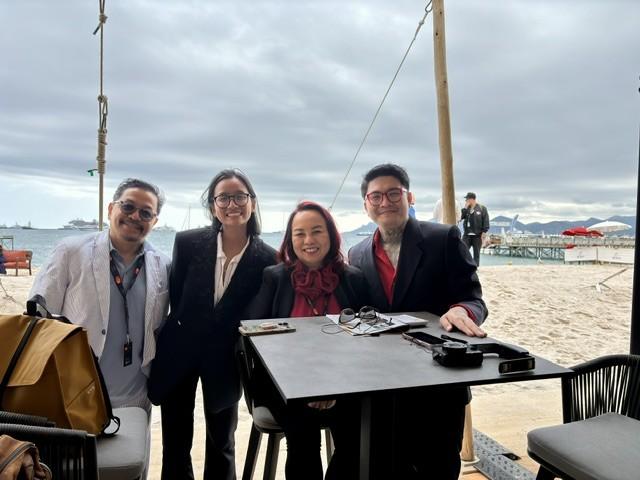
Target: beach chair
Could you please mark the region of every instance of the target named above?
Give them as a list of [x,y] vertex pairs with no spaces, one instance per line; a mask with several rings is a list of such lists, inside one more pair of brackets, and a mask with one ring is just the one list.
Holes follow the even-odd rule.
[[97,438],[97,461],[100,480],[137,480],[144,476],[148,462],[148,454],[150,442],[150,433],[148,425],[149,417],[144,409],[137,407],[113,408],[114,415],[120,418],[120,428],[114,436],[102,436]]
[[[246,405],[253,419],[243,471],[242,480],[252,480],[263,433],[268,435],[268,439],[263,476],[263,480],[275,480],[280,444],[284,434],[268,407],[262,406],[254,406],[252,387],[252,368],[246,352],[243,347],[241,339],[241,346],[237,351],[237,362],[240,373]],[[329,462],[333,451],[333,444],[329,428],[325,428],[325,440],[327,463]]]
[[563,425],[535,429],[528,433],[528,452],[530,457],[540,464],[537,480],[548,480],[556,478],[582,480],[586,479],[617,480],[637,478],[640,471],[640,375],[640,355],[609,355],[573,367],[574,374],[562,380],[563,416]]

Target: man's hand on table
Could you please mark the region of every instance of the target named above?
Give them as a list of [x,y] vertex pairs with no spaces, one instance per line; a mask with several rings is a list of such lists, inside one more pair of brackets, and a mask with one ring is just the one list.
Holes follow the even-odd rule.
[[455,306],[446,313],[440,317],[440,323],[443,328],[448,331],[452,331],[454,327],[467,336],[485,337],[486,333],[478,326],[475,323],[469,316],[466,310],[460,306]]

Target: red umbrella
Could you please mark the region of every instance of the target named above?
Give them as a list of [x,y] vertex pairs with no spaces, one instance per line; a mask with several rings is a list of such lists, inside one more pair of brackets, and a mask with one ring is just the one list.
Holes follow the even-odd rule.
[[602,237],[603,235],[602,233],[596,230],[588,230],[584,227],[575,227],[566,230],[562,232],[562,235],[573,236],[597,237]]

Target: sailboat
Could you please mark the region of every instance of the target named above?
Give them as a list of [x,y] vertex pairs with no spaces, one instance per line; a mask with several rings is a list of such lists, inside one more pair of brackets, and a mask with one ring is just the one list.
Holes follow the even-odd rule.
[[180,230],[182,231],[191,229],[190,228],[190,223],[191,209],[191,205],[189,204],[188,206],[187,213],[184,220]]

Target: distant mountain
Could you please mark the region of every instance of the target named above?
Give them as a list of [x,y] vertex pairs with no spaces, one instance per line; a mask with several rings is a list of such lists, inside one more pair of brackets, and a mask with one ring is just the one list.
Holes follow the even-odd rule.
[[[516,220],[514,227],[516,230],[528,233],[539,234],[560,234],[567,229],[582,226],[587,227],[606,220],[617,221],[631,225],[631,229],[622,231],[609,233],[608,235],[614,235],[635,236],[636,230],[636,216],[613,216],[605,219],[601,219],[592,217],[585,220],[573,221],[569,221],[563,220],[547,222],[547,223],[536,222],[525,224]],[[511,224],[512,218],[502,216],[498,216],[490,220],[491,227],[489,232],[495,234],[500,234],[503,228],[508,231],[507,225]]]
[[358,235],[359,234],[371,233],[374,232],[377,227],[377,226],[374,222],[370,222],[357,228],[351,231],[345,232],[342,233],[354,234]]

